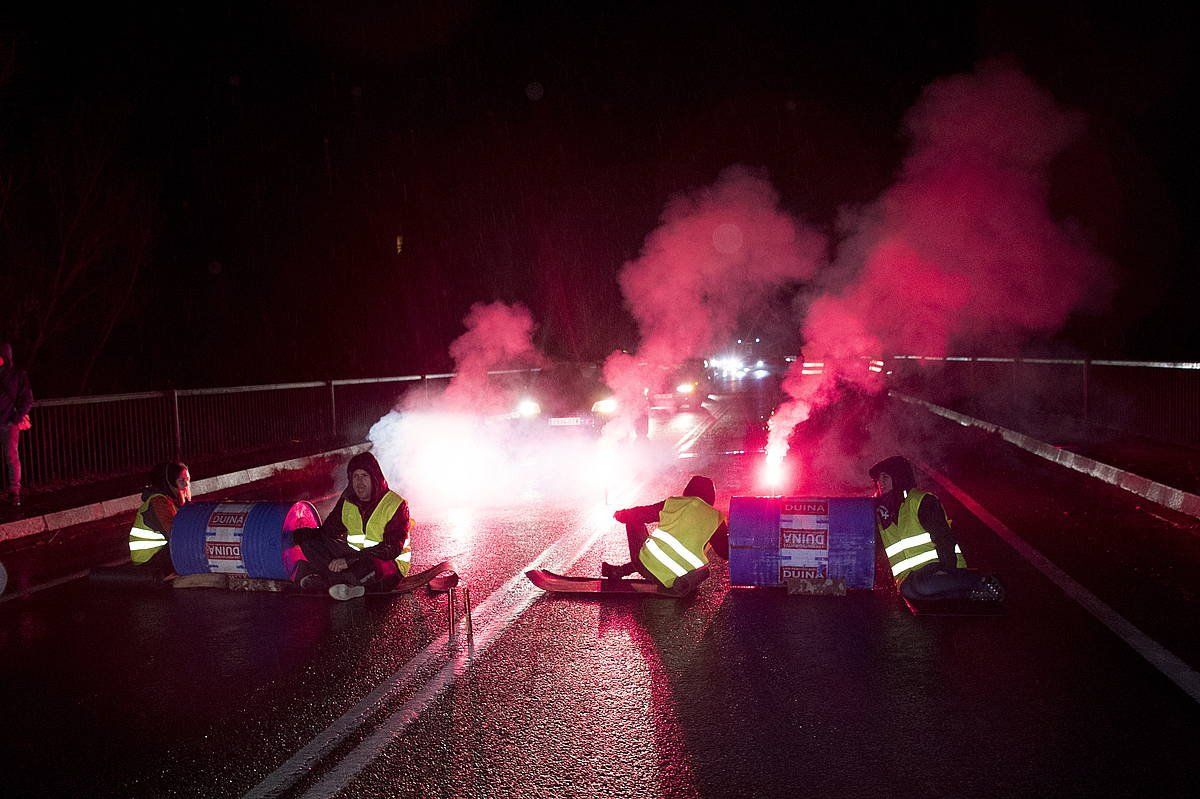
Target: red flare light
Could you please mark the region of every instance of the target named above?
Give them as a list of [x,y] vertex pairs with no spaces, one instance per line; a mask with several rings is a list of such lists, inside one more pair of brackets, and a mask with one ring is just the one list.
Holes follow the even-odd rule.
[[781,491],[788,482],[790,475],[788,466],[784,460],[785,449],[778,447],[768,446],[766,457],[759,470],[758,479],[759,485],[775,493]]

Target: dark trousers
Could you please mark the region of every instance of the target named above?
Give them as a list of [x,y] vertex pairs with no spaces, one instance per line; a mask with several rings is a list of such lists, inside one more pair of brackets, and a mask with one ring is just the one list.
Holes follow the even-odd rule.
[[169,544],[159,549],[149,560],[144,563],[137,566],[139,571],[144,570],[156,574],[161,578],[165,578],[174,573],[174,568],[170,552]]
[[960,599],[967,598],[973,590],[982,586],[983,574],[973,569],[945,569],[935,560],[910,573],[900,584],[900,589],[905,597],[916,600],[927,599]]
[[[293,540],[301,549],[308,564],[330,584],[342,583],[355,585],[362,584],[374,589],[387,590],[401,578],[394,562],[379,561],[354,549],[343,539],[324,534],[318,529],[306,529],[293,530]],[[330,562],[343,557],[347,562],[348,568],[341,572],[334,572],[329,569]]]
[[636,573],[661,584],[656,577],[642,566],[639,556],[640,552],[649,536],[649,531],[645,524],[639,523],[635,524],[626,524],[627,541],[630,555],[630,564],[634,567],[631,573]]
[[21,466],[19,456],[19,440],[20,430],[18,426],[14,424],[0,427],[0,446],[4,448],[3,459],[6,479],[3,487],[14,495],[19,495],[21,491]]

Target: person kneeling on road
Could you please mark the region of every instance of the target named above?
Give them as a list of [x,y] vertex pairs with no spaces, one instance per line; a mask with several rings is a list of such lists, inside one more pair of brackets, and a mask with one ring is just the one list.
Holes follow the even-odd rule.
[[306,559],[298,564],[294,580],[306,592],[328,591],[335,599],[345,600],[362,596],[367,589],[388,591],[408,574],[411,564],[410,533],[413,526],[406,500],[391,490],[375,457],[368,452],[352,457],[347,466],[348,485],[337,504],[319,529],[301,529],[293,532],[294,542],[299,545]]
[[[713,552],[723,559],[728,559],[728,528],[720,512],[715,509],[715,487],[711,478],[693,475],[681,496],[670,497],[656,504],[619,510],[614,515],[615,520],[625,525],[631,561],[621,565],[601,563],[602,577],[619,580],[636,572],[647,576],[671,594],[681,596],[692,593],[709,575],[706,547],[711,544]],[[653,534],[646,527],[650,524],[658,524]]]
[[186,465],[179,462],[161,464],[152,469],[149,486],[142,492],[142,502],[136,515],[129,534],[128,544],[132,563],[144,569],[152,570],[164,579],[173,573],[174,569],[170,554],[169,541],[175,517],[181,507],[191,500],[190,474]]
[[945,511],[937,496],[917,489],[914,470],[910,462],[902,456],[892,456],[874,465],[868,472],[876,485],[876,526],[893,574],[902,594],[909,600],[933,600],[966,599],[974,601],[999,602],[1004,600],[1004,589],[998,578],[969,569],[952,533]]

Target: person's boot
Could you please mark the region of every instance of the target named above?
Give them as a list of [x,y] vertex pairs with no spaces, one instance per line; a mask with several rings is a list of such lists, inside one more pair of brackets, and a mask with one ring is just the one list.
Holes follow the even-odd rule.
[[601,576],[606,579],[621,579],[630,575],[637,569],[633,562],[619,565],[601,562]]
[[976,602],[983,602],[1000,603],[1004,601],[1006,594],[1005,588],[999,579],[994,575],[985,575],[978,586],[970,592],[969,599]]
[[321,593],[327,590],[328,583],[316,568],[306,561],[300,561],[297,565],[294,580],[298,588],[305,593]]
[[344,601],[364,596],[366,589],[361,585],[350,585],[342,583],[338,583],[327,589],[330,596],[340,601]]
[[687,573],[677,578],[667,592],[674,596],[686,596],[695,592],[699,587],[701,583],[709,577],[709,570],[706,568],[700,568]]

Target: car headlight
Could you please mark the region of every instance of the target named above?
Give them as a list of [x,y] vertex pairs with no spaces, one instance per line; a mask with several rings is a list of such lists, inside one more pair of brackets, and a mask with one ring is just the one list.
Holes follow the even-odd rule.
[[680,383],[676,388],[676,393],[690,394],[694,392],[695,388],[695,383]]
[[616,398],[609,397],[595,402],[592,407],[592,412],[606,415],[610,415],[616,412],[618,405]]
[[519,417],[530,418],[538,415],[542,412],[540,406],[534,399],[526,398],[520,401],[517,406],[516,412]]

